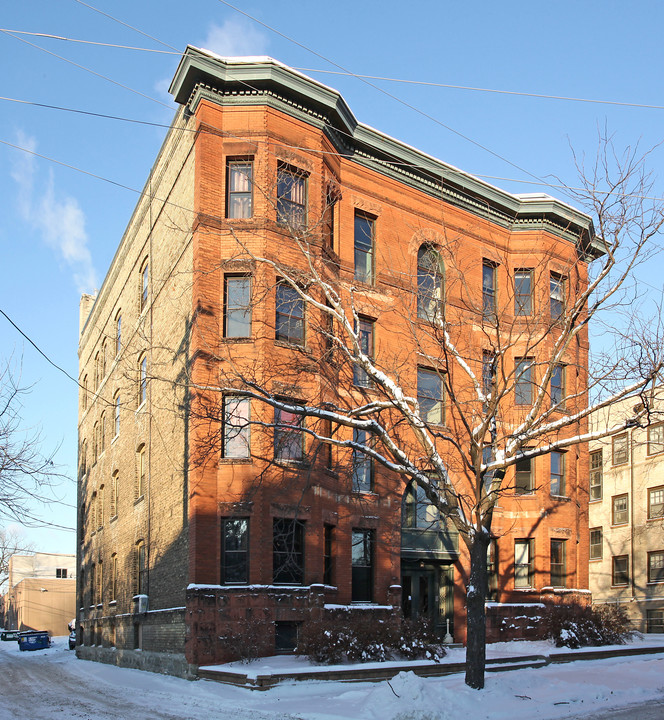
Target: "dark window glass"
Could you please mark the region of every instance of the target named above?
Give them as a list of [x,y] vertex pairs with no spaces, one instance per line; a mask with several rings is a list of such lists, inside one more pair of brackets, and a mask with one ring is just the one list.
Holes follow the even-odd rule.
[[556,540],[552,539],[550,542],[550,582],[553,587],[566,587],[566,540]]
[[276,313],[275,336],[277,340],[300,345],[304,344],[304,302],[295,288],[284,283],[278,283],[276,289]]
[[417,395],[421,416],[425,422],[433,424],[442,424],[443,420],[443,385],[442,380],[438,372],[421,368],[417,369]]
[[564,315],[564,279],[557,274],[551,273],[550,278],[550,308],[552,320],[558,320]]
[[620,586],[621,585],[629,585],[629,555],[624,555],[620,556],[614,556],[612,559],[612,585]]
[[603,553],[603,532],[601,527],[599,528],[594,528],[590,530],[590,560],[602,559]]
[[564,468],[564,454],[556,451],[550,453],[550,494],[556,496],[564,496],[566,491],[565,475]]
[[225,337],[251,337],[252,310],[251,305],[251,276],[225,276],[225,313],[224,320],[225,324],[224,333]]
[[518,405],[532,405],[533,381],[533,364],[531,359],[520,359],[516,361],[515,376],[515,403]]
[[304,437],[301,429],[303,420],[302,416],[291,412],[275,408],[274,423],[275,421],[274,438],[274,453],[275,459],[296,461],[303,459],[303,447]]
[[428,246],[421,246],[418,252],[417,267],[417,314],[420,319],[432,321],[439,315],[443,296],[443,265],[438,251]]
[[324,527],[324,576],[323,580],[325,585],[333,585],[334,581],[333,553],[334,527],[326,524]]
[[527,494],[533,492],[533,475],[532,458],[524,458],[516,462],[515,471],[515,490],[517,494]]
[[222,520],[222,546],[221,569],[221,584],[243,583],[248,583],[248,548],[249,538],[248,529],[249,521],[245,518],[230,518]]
[[373,556],[374,550],[373,530],[353,530],[352,535],[352,602],[371,602],[373,598]]
[[532,314],[532,270],[516,270],[514,279],[515,291],[515,298],[514,313],[518,316],[527,316]]
[[[360,348],[363,354],[367,356],[369,359],[373,359],[374,339],[373,335],[374,323],[372,320],[364,319],[360,319],[357,330],[359,337]],[[362,387],[371,387],[372,383],[371,379],[365,370],[361,366],[356,364],[354,367],[354,385]]]
[[147,594],[147,572],[146,549],[145,544],[141,542],[137,546],[136,550],[137,564],[137,594],[142,595]]
[[550,383],[550,388],[551,406],[559,406],[564,404],[565,377],[564,366],[559,364],[556,364],[553,370]]
[[647,610],[647,633],[664,633],[664,610],[659,609],[655,610]]
[[291,653],[297,646],[300,623],[287,621],[275,621],[275,649],[277,653]]
[[354,276],[356,280],[366,283],[372,283],[374,271],[374,245],[375,219],[356,211],[354,223]]
[[[368,492],[372,490],[373,478],[373,463],[370,457],[360,450],[353,449],[352,458],[352,486],[354,492]],[[366,446],[370,434],[365,430],[353,428],[353,442],[359,445]]]
[[292,584],[297,585],[302,584],[304,577],[304,523],[298,520],[279,518],[274,518],[273,523],[273,582],[277,584]]
[[306,228],[306,174],[284,167],[279,167],[277,178],[277,221],[298,230]]
[[489,315],[495,313],[496,307],[496,268],[494,264],[484,260],[482,274],[482,295],[483,311],[485,315]]
[[230,219],[244,219],[252,217],[252,181],[253,163],[250,161],[228,161],[227,181],[228,185],[227,200],[227,217]]

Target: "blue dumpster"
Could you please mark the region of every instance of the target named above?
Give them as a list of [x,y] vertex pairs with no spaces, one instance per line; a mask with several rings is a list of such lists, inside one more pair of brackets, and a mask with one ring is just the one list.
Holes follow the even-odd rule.
[[29,650],[35,650],[44,649],[50,647],[50,639],[47,631],[30,631],[26,632],[20,632],[18,640],[20,651]]

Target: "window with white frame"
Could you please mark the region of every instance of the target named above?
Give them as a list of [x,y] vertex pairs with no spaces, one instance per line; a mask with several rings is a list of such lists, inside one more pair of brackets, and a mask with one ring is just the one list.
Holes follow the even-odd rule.
[[227,194],[226,215],[227,219],[248,219],[252,217],[252,184],[253,162],[247,159],[241,160],[228,159],[227,164]]
[[590,452],[590,480],[589,485],[590,501],[602,500],[603,486],[603,453],[602,449]]

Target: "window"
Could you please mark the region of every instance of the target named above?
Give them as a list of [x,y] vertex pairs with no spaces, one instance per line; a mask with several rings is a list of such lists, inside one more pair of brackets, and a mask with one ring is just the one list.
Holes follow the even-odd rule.
[[[101,559],[97,565],[96,578],[96,589],[95,593],[96,597],[96,603],[100,605],[103,601],[103,564]],[[98,639],[98,644],[101,644],[99,637]]]
[[651,519],[664,517],[664,486],[653,488],[648,490],[648,518]]
[[371,602],[373,598],[373,572],[374,534],[372,530],[352,530],[352,589],[351,598],[353,602]]
[[148,260],[145,258],[140,270],[140,299],[139,306],[140,312],[143,312],[147,306],[149,285],[149,267]]
[[300,345],[304,344],[304,301],[295,288],[284,282],[279,282],[276,287],[276,311],[275,336],[277,340]]
[[145,445],[141,445],[138,449],[137,454],[137,479],[135,491],[135,498],[137,499],[143,496],[145,491],[146,477],[146,449]]
[[496,266],[492,261],[484,260],[482,271],[482,308],[485,316],[494,314],[496,309]]
[[119,482],[119,471],[116,470],[112,475],[111,479],[110,494],[110,501],[109,505],[110,509],[110,514],[111,518],[116,517],[118,510],[117,511],[118,504]]
[[664,582],[664,551],[648,552],[648,582],[651,583]]
[[[373,463],[372,458],[360,450],[353,448],[352,459],[352,486],[353,492],[371,492],[373,483]],[[358,445],[366,446],[370,434],[365,430],[353,428],[353,442]]]
[[227,196],[226,217],[230,219],[246,219],[252,217],[252,178],[253,164],[251,160],[229,160],[227,163]]
[[441,519],[439,510],[433,505],[427,497],[423,488],[419,486],[414,480],[407,488],[404,494],[402,512],[402,527],[406,528],[438,532],[444,529]]
[[121,314],[119,311],[116,315],[116,334],[115,351],[116,359],[120,355],[122,347],[121,318]]
[[105,489],[104,485],[101,485],[98,492],[97,499],[97,519],[98,529],[101,530],[104,524],[104,495]]
[[550,307],[551,319],[555,321],[560,320],[564,313],[564,293],[565,287],[564,278],[554,273],[551,273],[550,278]]
[[602,496],[603,480],[603,450],[598,450],[590,453],[590,501],[601,500]]
[[[490,351],[483,351],[482,358],[482,385],[483,393],[486,398],[493,393],[496,373],[496,355]],[[488,412],[489,408],[488,400],[483,403],[483,412]]]
[[303,447],[304,437],[302,432],[303,416],[279,408],[275,408],[274,415],[274,455],[276,460],[295,461],[303,460]]
[[550,397],[552,407],[564,405],[565,389],[565,370],[564,366],[560,364],[556,364],[553,369],[550,382]]
[[97,390],[100,384],[101,380],[100,355],[98,351],[95,356],[94,365],[94,389]]
[[135,579],[135,594],[140,595],[147,595],[147,568],[146,547],[144,541],[139,541],[136,546],[135,551],[136,574]]
[[565,496],[566,490],[564,453],[554,451],[550,453],[550,494],[556,496]]
[[86,374],[83,379],[82,384],[82,410],[86,410],[88,406],[88,375]]
[[427,423],[436,424],[443,424],[443,388],[442,379],[438,371],[421,368],[417,368],[417,397],[422,419]]
[[532,405],[533,381],[533,360],[526,358],[516,359],[515,376],[515,403],[518,405]]
[[290,654],[297,648],[300,627],[302,623],[293,621],[285,621],[275,621],[275,651],[278,655],[279,653]]
[[566,540],[561,540],[551,539],[550,544],[550,584],[554,587],[566,587]]
[[664,610],[660,609],[646,610],[647,624],[646,633],[664,633]]
[[440,314],[443,296],[443,264],[439,252],[431,246],[423,245],[418,249],[417,266],[417,312],[418,318],[430,321],[434,321]]
[[111,557],[111,575],[110,584],[111,600],[117,600],[118,588],[118,556],[114,553]]
[[652,455],[664,452],[664,423],[657,423],[659,424],[652,425],[648,427],[647,436],[647,454]]
[[114,437],[118,437],[120,430],[120,396],[118,391],[114,397]]
[[514,281],[515,298],[514,303],[514,314],[517,316],[529,316],[532,312],[532,270],[519,269],[515,270]]
[[522,539],[520,540],[515,540],[515,547],[514,551],[515,555],[514,566],[514,588],[529,588],[533,586],[534,563],[534,541],[530,539]]
[[335,235],[335,206],[341,198],[341,192],[338,183],[334,180],[328,180],[325,199],[323,236],[325,245],[330,249],[334,249]]
[[590,560],[597,560],[603,558],[603,531],[601,527],[590,529]]
[[67,569],[65,568],[56,568],[56,579],[66,579],[67,577]]
[[[374,321],[364,318],[360,318],[356,328],[361,352],[370,359],[373,359],[374,347]],[[354,365],[354,376],[353,381],[355,386],[364,387],[372,387],[372,381],[365,369],[358,364]]]
[[629,584],[629,555],[622,555],[612,557],[612,585],[617,586],[624,586]]
[[334,581],[334,566],[333,562],[334,554],[334,526],[325,523],[324,528],[324,573],[323,582],[327,585],[333,585]]
[[487,550],[487,599],[492,602],[497,602],[498,596],[498,571],[499,567],[498,560],[498,545],[496,539],[491,538]]
[[99,454],[103,453],[105,449],[106,429],[106,418],[105,413],[102,413],[100,418],[99,425],[99,436],[98,440],[99,444]]
[[248,567],[248,549],[249,537],[248,530],[249,520],[245,518],[227,518],[222,520],[221,579],[221,584],[247,583],[249,578]]
[[515,469],[515,492],[518,494],[527,494],[532,493],[534,489],[533,476],[533,463],[532,458],[522,458],[516,462]]
[[612,524],[615,525],[628,524],[628,495],[626,494],[612,497]]
[[619,435],[612,438],[612,461],[613,465],[618,465],[627,463],[628,459],[628,438],[627,433]]
[[98,442],[99,431],[98,422],[96,422],[93,427],[92,448],[93,463],[96,463],[98,456],[99,451]]
[[273,583],[278,584],[302,584],[304,577],[304,522],[295,519],[273,518]]
[[139,407],[145,403],[147,398],[147,354],[142,354],[139,359],[139,376],[138,399],[138,403]]
[[224,331],[224,337],[251,337],[252,310],[251,305],[251,276],[230,276],[226,275],[224,279],[225,284],[224,293],[225,300]]
[[306,225],[306,173],[283,166],[279,166],[277,174],[277,221],[294,229],[304,229]]
[[354,222],[354,276],[355,280],[369,284],[373,283],[374,269],[374,251],[375,229],[375,219],[356,210]]
[[100,380],[105,379],[107,368],[107,344],[105,340],[102,344],[100,359],[101,365],[101,369]]
[[250,427],[249,423],[250,403],[249,398],[233,396],[225,396],[223,400],[223,435],[222,458],[250,458]]
[[90,525],[92,533],[95,533],[97,528],[96,522],[97,504],[97,493],[93,492],[91,499],[90,506],[90,517],[91,521]]

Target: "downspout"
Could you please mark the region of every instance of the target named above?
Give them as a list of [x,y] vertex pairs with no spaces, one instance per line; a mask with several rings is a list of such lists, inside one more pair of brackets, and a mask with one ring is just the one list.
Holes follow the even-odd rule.
[[630,450],[630,494],[629,498],[630,508],[630,546],[629,550],[630,564],[630,583],[632,596],[631,601],[635,600],[635,575],[634,570],[635,566],[634,553],[634,482],[635,478],[634,467],[634,429],[630,429],[629,433],[630,443],[629,452]]

